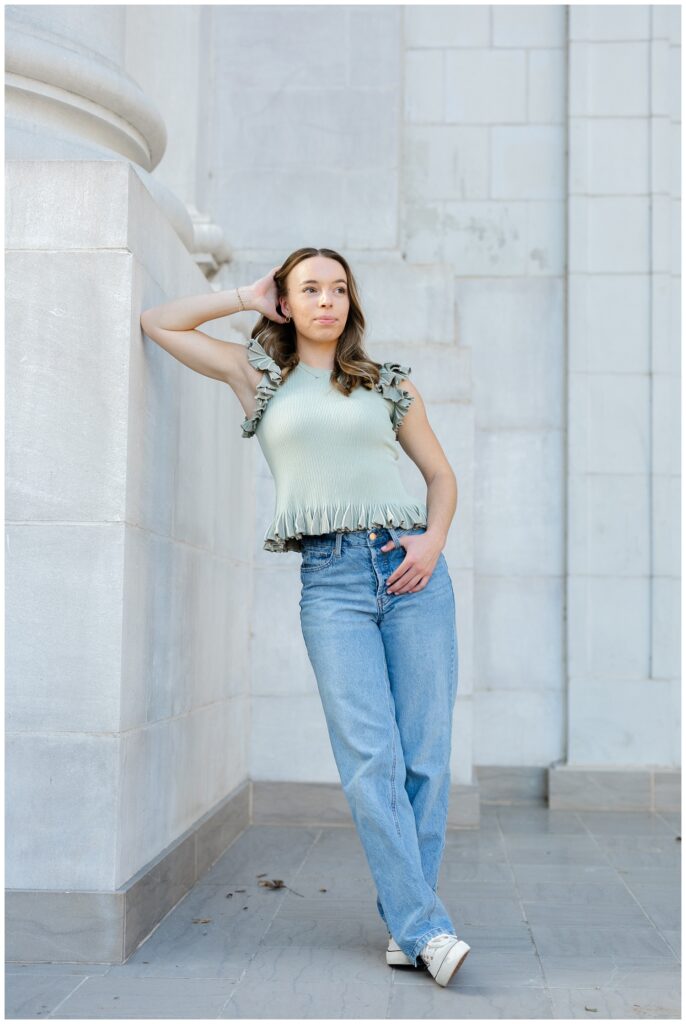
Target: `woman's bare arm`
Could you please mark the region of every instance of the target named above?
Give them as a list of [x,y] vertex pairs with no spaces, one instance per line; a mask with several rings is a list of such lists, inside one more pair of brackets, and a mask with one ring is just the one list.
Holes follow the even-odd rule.
[[286,323],[276,307],[277,291],[273,275],[278,266],[252,284],[234,289],[199,294],[177,299],[143,311],[140,317],[141,326],[149,337],[186,366],[204,375],[228,384],[235,389],[243,384],[248,363],[244,345],[220,340],[196,329],[199,324],[243,310],[255,310],[277,323]]
[[[245,361],[244,346],[233,342],[222,341],[196,329],[198,324],[246,309],[255,309],[250,285],[241,288],[188,296],[143,311],[140,317],[141,326],[148,336],[178,360],[191,369],[204,375],[231,385],[235,383]],[[243,303],[242,307],[238,295],[239,289]]]

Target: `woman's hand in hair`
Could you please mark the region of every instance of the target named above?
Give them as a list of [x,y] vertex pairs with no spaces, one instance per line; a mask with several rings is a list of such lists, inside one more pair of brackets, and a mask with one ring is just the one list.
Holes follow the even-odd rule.
[[279,268],[278,264],[266,275],[255,282],[251,287],[251,304],[254,309],[260,312],[269,319],[277,323],[283,324],[287,322],[277,309],[276,305],[278,297],[276,283],[274,279],[274,274]]

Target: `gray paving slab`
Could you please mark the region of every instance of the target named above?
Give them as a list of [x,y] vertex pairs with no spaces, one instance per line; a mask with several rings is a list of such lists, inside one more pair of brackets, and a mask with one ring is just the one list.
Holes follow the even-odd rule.
[[677,982],[665,989],[647,989],[625,982],[620,987],[602,988],[551,989],[555,1017],[574,1019],[602,1018],[606,1019],[619,1018],[628,1020],[637,1018],[658,1019],[680,1019],[680,1014],[676,1007],[680,1006],[679,987]]
[[344,948],[312,944],[261,948],[250,964],[241,983],[223,1009],[220,1016],[224,1019],[385,1019],[391,992],[391,971],[383,959],[377,942],[376,947],[364,948],[360,947]]
[[[445,989],[438,986],[429,975],[423,974],[423,984],[411,985],[394,985],[388,1010],[387,1017],[395,1019],[523,1019],[527,1020],[551,1018],[555,1017],[551,996],[545,987],[526,988],[490,983],[485,986],[465,986],[452,982]],[[456,979],[466,966],[466,962],[458,972]]]
[[[481,828],[448,832],[438,889],[471,953],[447,988],[440,988],[425,970],[389,968],[385,961],[386,930],[375,908],[376,890],[355,828],[258,825],[249,827],[123,965],[7,964],[5,1019],[473,1019],[680,1018],[680,820],[673,814],[549,811],[544,807],[484,807]],[[284,883],[276,888],[260,883],[276,879]]]

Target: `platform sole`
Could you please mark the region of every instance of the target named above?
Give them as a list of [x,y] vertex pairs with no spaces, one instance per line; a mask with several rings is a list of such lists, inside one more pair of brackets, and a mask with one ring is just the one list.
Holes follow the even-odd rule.
[[[452,949],[444,962],[439,969],[434,977],[438,984],[443,987],[447,986],[465,960],[471,948],[468,944],[460,940]],[[457,960],[453,959],[456,952],[457,954]]]

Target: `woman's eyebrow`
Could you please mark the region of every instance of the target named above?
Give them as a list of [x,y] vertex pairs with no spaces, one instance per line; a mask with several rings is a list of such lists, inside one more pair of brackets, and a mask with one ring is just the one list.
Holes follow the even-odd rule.
[[[300,285],[309,284],[315,284],[320,283],[314,279],[307,279],[309,280],[302,281]],[[345,279],[337,279],[331,283],[346,283]]]

